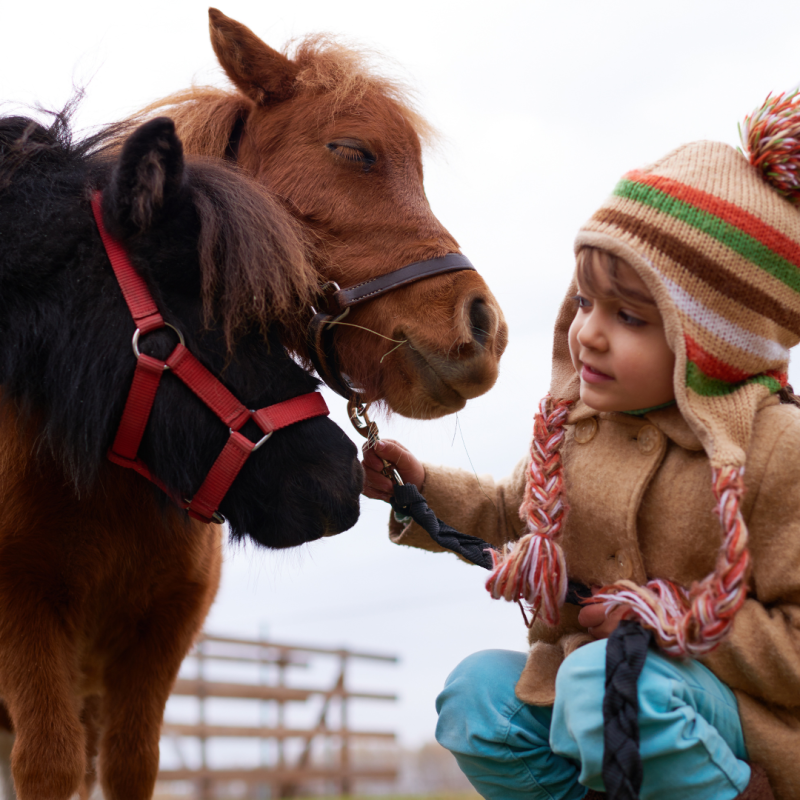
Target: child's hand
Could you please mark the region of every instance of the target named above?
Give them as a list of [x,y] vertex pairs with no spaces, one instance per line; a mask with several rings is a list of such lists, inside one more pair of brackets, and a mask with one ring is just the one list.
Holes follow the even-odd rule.
[[393,493],[393,484],[391,480],[382,474],[383,466],[381,459],[385,459],[395,467],[405,483],[411,483],[416,485],[418,489],[422,486],[425,478],[424,466],[412,453],[399,443],[393,440],[388,439],[377,442],[374,449],[369,447],[366,442],[362,448],[363,456],[364,478],[362,493],[368,497],[388,502]]
[[[581,609],[578,616],[578,623],[587,629],[589,634],[596,639],[608,638],[616,628],[623,617],[628,607],[625,605],[616,607],[606,616],[606,603],[594,603],[585,605]],[[595,594],[599,591],[599,587],[593,587],[591,593]]]

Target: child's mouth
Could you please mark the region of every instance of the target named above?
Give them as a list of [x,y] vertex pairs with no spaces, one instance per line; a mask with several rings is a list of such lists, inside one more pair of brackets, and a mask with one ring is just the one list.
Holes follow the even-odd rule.
[[580,375],[581,379],[582,380],[588,383],[600,383],[612,380],[612,377],[593,368],[586,364],[583,364]]

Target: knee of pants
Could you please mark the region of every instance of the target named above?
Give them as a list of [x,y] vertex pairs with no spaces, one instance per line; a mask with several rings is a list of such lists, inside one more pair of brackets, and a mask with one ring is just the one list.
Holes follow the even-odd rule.
[[582,720],[581,728],[585,730],[585,726],[592,721],[599,725],[602,733],[602,707],[605,690],[605,662],[606,640],[597,640],[577,649],[566,658],[559,668],[556,680],[556,696],[553,715],[566,721],[568,730],[572,728],[568,720],[577,719]]
[[525,653],[497,650],[489,650],[472,654],[459,664],[447,678],[444,688],[437,698],[436,707],[439,717],[436,732],[437,742],[454,752],[470,752],[482,743],[505,736],[509,719],[522,704],[515,696],[515,687],[526,660]]

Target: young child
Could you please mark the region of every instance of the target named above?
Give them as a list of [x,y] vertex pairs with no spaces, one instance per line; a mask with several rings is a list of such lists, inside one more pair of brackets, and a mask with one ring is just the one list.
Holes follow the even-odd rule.
[[[606,639],[623,617],[638,620],[655,635],[638,683],[642,800],[719,800],[769,798],[800,799],[800,413],[785,390],[790,349],[800,338],[800,183],[792,169],[800,165],[800,96],[773,97],[744,124],[749,158],[721,143],[699,142],[681,147],[649,167],[629,173],[577,235],[577,272],[556,321],[551,390],[536,416],[531,454],[502,482],[420,462],[401,445],[388,441],[365,453],[365,495],[387,500],[392,489],[377,455],[394,464],[405,481],[417,484],[437,516],[455,528],[499,546],[514,543],[486,584],[495,597],[526,598],[535,612],[528,654],[488,650],[469,657],[452,672],[439,698],[437,735],[484,798],[576,800],[603,790],[603,713]],[[420,527],[391,520],[391,537],[397,543],[440,550]],[[579,606],[565,601],[567,578],[591,587],[595,602]]]

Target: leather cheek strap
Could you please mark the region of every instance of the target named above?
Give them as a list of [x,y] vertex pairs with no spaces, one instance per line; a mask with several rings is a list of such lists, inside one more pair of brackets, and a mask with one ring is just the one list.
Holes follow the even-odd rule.
[[378,297],[390,291],[430,277],[455,271],[476,270],[466,256],[455,252],[441,257],[413,263],[386,274],[346,289],[324,292],[331,284],[324,285],[320,303],[326,310],[314,314],[307,329],[307,343],[309,356],[317,373],[327,385],[341,396],[348,400],[355,396],[355,390],[341,371],[334,341],[336,329],[335,320],[350,308]]

